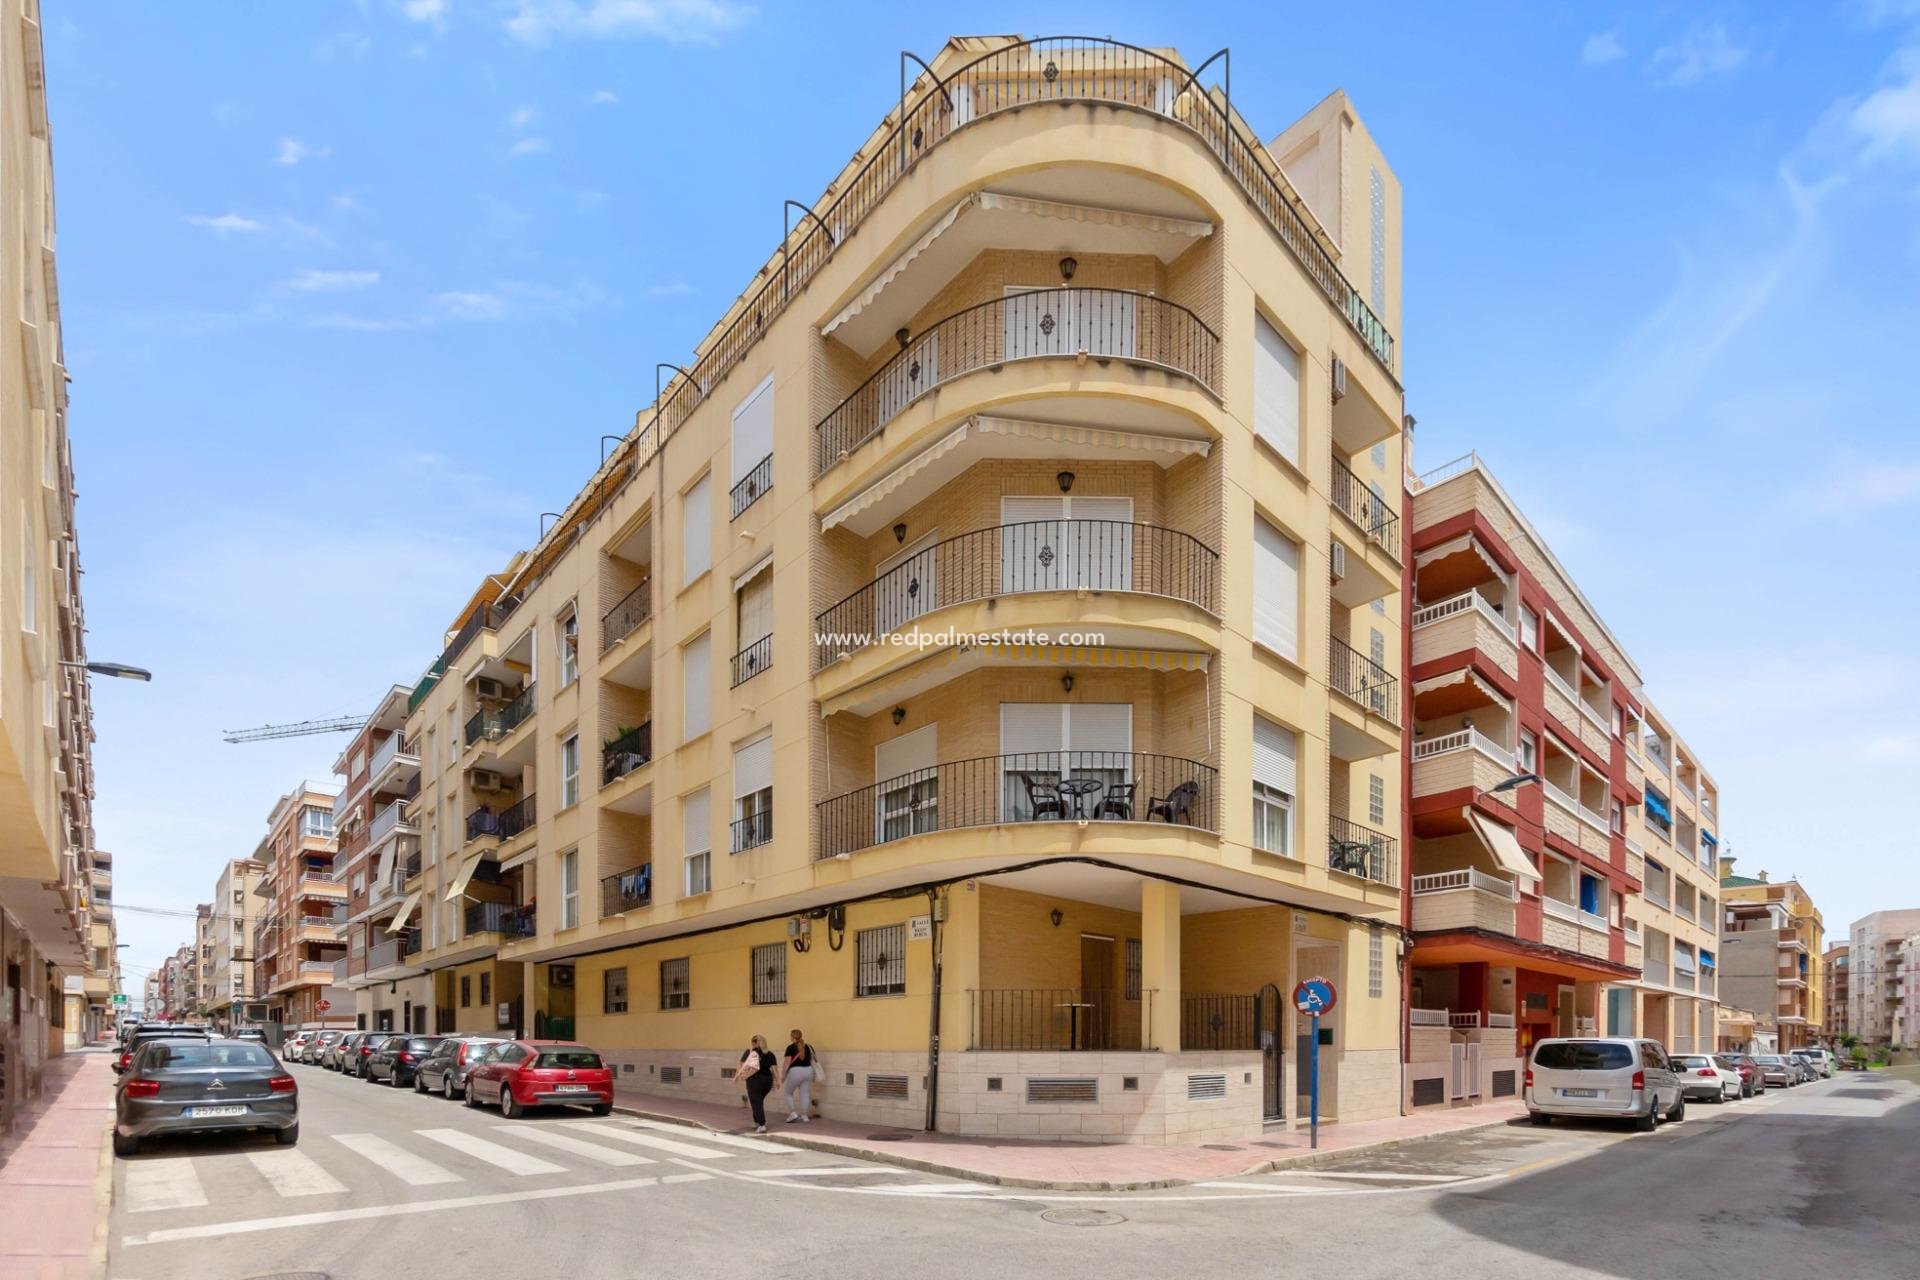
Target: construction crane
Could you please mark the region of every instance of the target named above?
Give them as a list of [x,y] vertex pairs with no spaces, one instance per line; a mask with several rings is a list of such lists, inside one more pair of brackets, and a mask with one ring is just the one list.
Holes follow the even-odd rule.
[[357,730],[366,723],[367,717],[358,716],[304,721],[287,724],[269,725],[251,729],[224,731],[223,741],[235,744]]

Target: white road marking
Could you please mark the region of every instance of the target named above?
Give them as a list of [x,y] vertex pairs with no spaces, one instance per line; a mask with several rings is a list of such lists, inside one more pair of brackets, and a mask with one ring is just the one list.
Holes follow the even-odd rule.
[[873,1190],[891,1194],[958,1193],[978,1194],[988,1189],[976,1183],[923,1183],[890,1187],[874,1188]]
[[1467,1175],[1449,1175],[1373,1172],[1325,1172],[1303,1168],[1274,1170],[1275,1174],[1282,1174],[1322,1178],[1380,1181],[1444,1182],[1457,1181]]
[[1283,1184],[1233,1181],[1208,1181],[1194,1184],[1199,1187],[1210,1188],[1256,1190],[1285,1195],[1315,1195],[1346,1194],[1336,1189],[1287,1186]]
[[584,1141],[566,1134],[535,1126],[506,1124],[495,1126],[495,1132],[512,1135],[611,1166],[633,1166],[655,1163],[650,1158]]
[[682,1134],[695,1134],[704,1142],[765,1154],[798,1155],[802,1149],[771,1142],[753,1137],[695,1129],[689,1127],[642,1119],[634,1119],[623,1122],[623,1127],[637,1127],[654,1131]]
[[414,1131],[420,1136],[437,1142],[499,1168],[520,1176],[565,1172],[563,1167],[456,1129],[422,1129]]
[[664,1152],[668,1154],[693,1159],[709,1160],[731,1158],[734,1153],[729,1151],[718,1151],[677,1141],[649,1133],[643,1133],[623,1125],[597,1126],[595,1132],[603,1136]]
[[190,1159],[177,1157],[127,1164],[126,1169],[126,1191],[129,1213],[135,1213],[203,1206],[209,1202]]
[[855,1167],[812,1167],[741,1171],[760,1177],[772,1178],[793,1177],[818,1177],[875,1174],[898,1176],[913,1174],[915,1170],[885,1166],[859,1166]]
[[332,1134],[333,1139],[411,1186],[432,1185],[463,1181],[461,1176],[375,1135],[362,1133]]
[[247,1159],[281,1197],[290,1197],[329,1194],[344,1194],[348,1189],[305,1154],[294,1148],[282,1148],[268,1151],[246,1152]]

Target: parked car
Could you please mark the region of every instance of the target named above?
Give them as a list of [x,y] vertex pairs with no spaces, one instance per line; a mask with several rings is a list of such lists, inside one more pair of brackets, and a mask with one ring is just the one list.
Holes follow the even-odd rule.
[[113,1065],[113,1070],[123,1078],[131,1068],[134,1060],[146,1044],[158,1039],[176,1039],[205,1040],[211,1037],[210,1031],[204,1026],[189,1024],[156,1023],[144,1025],[134,1031]]
[[116,1156],[136,1155],[145,1139],[162,1135],[234,1130],[267,1129],[281,1146],[298,1143],[298,1085],[268,1048],[252,1040],[199,1037],[158,1037],[143,1045],[117,1095],[112,1145]]
[[1744,1092],[1743,1082],[1738,1071],[1722,1066],[1712,1055],[1686,1054],[1671,1056],[1670,1061],[1681,1081],[1683,1092],[1689,1099],[1697,1098],[1718,1103],[1742,1097]]
[[357,1045],[354,1055],[350,1060],[344,1060],[343,1068],[347,1074],[366,1079],[368,1063],[373,1053],[382,1044],[396,1033],[387,1031],[372,1031],[364,1034]]
[[550,1105],[589,1105],[594,1115],[604,1116],[611,1112],[613,1100],[612,1074],[597,1051],[577,1043],[545,1040],[514,1040],[500,1045],[470,1069],[463,1092],[468,1106],[498,1105],[506,1119],[524,1116],[531,1107]]
[[282,1045],[281,1054],[283,1061],[291,1063],[299,1061],[299,1053],[313,1033],[306,1031],[297,1031],[286,1038]]
[[1536,1043],[1524,1074],[1523,1097],[1533,1124],[1549,1124],[1554,1116],[1631,1119],[1641,1131],[1652,1131],[1661,1117],[1671,1121],[1684,1120],[1686,1099],[1679,1080],[1662,1046],[1656,1041],[1624,1037],[1549,1038]]
[[1800,1048],[1792,1051],[1791,1056],[1804,1061],[1812,1071],[1814,1079],[1830,1078],[1835,1072],[1835,1058],[1831,1052],[1823,1048]]
[[1787,1058],[1777,1055],[1754,1055],[1754,1060],[1761,1070],[1764,1081],[1769,1086],[1777,1084],[1786,1087],[1791,1087],[1800,1082],[1799,1073]]
[[445,1037],[419,1065],[415,1073],[415,1087],[417,1092],[437,1091],[449,1100],[463,1095],[469,1070],[491,1049],[510,1042],[491,1037],[464,1035]]
[[398,1034],[391,1037],[370,1056],[368,1062],[368,1079],[395,1087],[409,1086],[413,1084],[419,1065],[440,1043],[441,1037],[415,1034]]
[[1758,1066],[1748,1054],[1731,1052],[1714,1055],[1717,1062],[1740,1075],[1742,1082],[1742,1093],[1745,1098],[1764,1091],[1766,1086],[1763,1074]]
[[339,1071],[343,1070],[346,1062],[357,1052],[357,1046],[366,1033],[360,1030],[349,1032],[332,1046],[322,1065],[330,1070]]
[[247,1027],[238,1029],[232,1033],[232,1038],[250,1041],[264,1045],[267,1043],[267,1036],[263,1029],[256,1027]]
[[344,1035],[344,1031],[336,1029],[323,1029],[314,1033],[303,1045],[300,1061],[309,1065],[319,1065],[326,1050],[338,1042]]

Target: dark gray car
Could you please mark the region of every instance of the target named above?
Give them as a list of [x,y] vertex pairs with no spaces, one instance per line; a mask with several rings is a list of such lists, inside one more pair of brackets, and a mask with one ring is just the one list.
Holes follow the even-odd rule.
[[415,1074],[415,1088],[417,1092],[438,1092],[449,1100],[463,1096],[468,1073],[489,1049],[508,1042],[499,1038],[479,1036],[453,1036],[441,1041],[419,1066]]
[[393,1087],[409,1087],[413,1085],[419,1064],[432,1053],[441,1040],[438,1036],[414,1034],[396,1034],[385,1041],[368,1059],[367,1078],[373,1082],[384,1082]]
[[280,1145],[294,1145],[298,1139],[298,1085],[268,1048],[252,1041],[220,1038],[194,1040],[177,1038],[152,1041],[141,1049],[117,1091],[113,1146],[116,1156],[136,1155],[144,1139],[164,1135],[240,1130],[269,1130]]

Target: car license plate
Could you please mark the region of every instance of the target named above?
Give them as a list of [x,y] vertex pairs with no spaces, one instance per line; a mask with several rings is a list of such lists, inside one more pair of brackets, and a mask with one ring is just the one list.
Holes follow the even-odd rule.
[[589,1086],[581,1084],[561,1084],[556,1087],[556,1092],[569,1093],[583,1093],[589,1091]]
[[1562,1097],[1575,1098],[1597,1098],[1599,1092],[1594,1089],[1561,1089]]
[[247,1113],[247,1107],[240,1105],[229,1105],[225,1106],[201,1106],[188,1108],[185,1114],[190,1118],[208,1118],[243,1115]]

